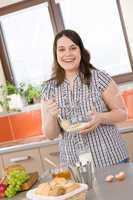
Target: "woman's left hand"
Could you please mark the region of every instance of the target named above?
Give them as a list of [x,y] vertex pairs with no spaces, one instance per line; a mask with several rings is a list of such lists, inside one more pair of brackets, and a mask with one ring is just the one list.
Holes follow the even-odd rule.
[[92,117],[91,121],[85,123],[85,125],[80,129],[80,133],[83,134],[85,134],[96,129],[99,125],[101,122],[101,113],[95,112],[97,111],[93,111],[92,113],[91,111],[91,119]]

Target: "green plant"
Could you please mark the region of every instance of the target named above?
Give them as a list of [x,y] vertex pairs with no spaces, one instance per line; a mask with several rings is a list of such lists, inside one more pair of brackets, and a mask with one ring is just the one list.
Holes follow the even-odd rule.
[[17,89],[15,85],[7,81],[5,86],[5,90],[7,94],[8,95],[17,94]]
[[25,90],[25,95],[28,103],[33,103],[34,99],[36,99],[40,97],[40,92],[39,88],[35,87],[30,84],[29,84],[26,91]]
[[9,111],[9,100],[11,100],[7,97],[6,86],[4,85],[0,85],[0,92],[2,97],[0,98],[1,100],[0,99],[0,104],[5,111]]
[[21,95],[19,96],[25,97],[26,85],[25,83],[21,82],[20,84],[19,82],[18,93]]
[[23,91],[25,97],[29,105],[30,104],[34,103],[35,98],[36,99],[40,99],[40,93],[41,95],[40,88],[38,87],[36,87],[31,84],[28,84],[27,89]]
[[17,94],[18,92],[16,86],[8,81],[7,80],[6,84],[0,85],[0,92],[2,96],[1,101],[0,99],[0,104],[4,110],[9,111],[9,105],[10,97],[7,95]]

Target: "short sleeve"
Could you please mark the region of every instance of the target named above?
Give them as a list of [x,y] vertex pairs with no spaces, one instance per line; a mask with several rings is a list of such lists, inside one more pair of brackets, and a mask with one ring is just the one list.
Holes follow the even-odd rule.
[[108,87],[109,83],[113,80],[109,74],[104,71],[96,70],[97,78],[97,85],[100,91],[102,92]]
[[46,81],[42,86],[41,91],[41,98],[45,100],[49,99],[55,96],[55,85],[53,81],[49,80],[50,81]]

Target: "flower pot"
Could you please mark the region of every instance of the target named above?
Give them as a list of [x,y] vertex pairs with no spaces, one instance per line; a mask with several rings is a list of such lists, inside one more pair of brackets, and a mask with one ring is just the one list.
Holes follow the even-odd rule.
[[11,94],[13,95],[8,95],[9,101],[9,110],[21,110],[24,106],[24,102],[20,95],[18,94]]

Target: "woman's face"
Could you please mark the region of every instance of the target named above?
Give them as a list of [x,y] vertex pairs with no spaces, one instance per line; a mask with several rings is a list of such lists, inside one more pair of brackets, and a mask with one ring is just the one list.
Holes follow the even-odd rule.
[[81,55],[79,46],[78,46],[71,40],[67,37],[66,36],[62,36],[59,40],[58,38],[57,45],[57,60],[60,66],[67,72],[77,72],[79,70],[79,66],[81,58]]

